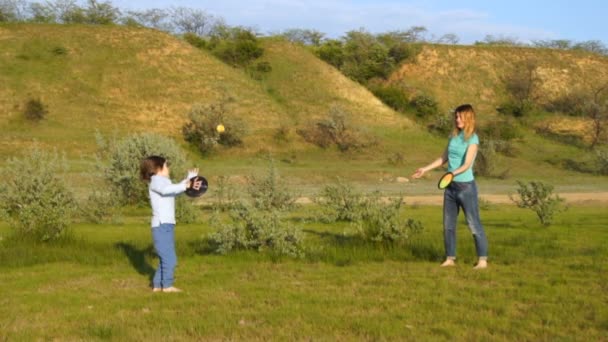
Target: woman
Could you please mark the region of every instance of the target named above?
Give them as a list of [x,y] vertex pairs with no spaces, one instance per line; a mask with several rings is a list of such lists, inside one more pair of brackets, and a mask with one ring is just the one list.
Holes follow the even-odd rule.
[[478,194],[473,172],[473,166],[478,151],[479,139],[475,132],[475,112],[472,106],[467,103],[456,108],[454,120],[455,126],[453,133],[442,156],[426,166],[418,169],[412,177],[420,178],[428,171],[448,163],[448,171],[453,173],[455,177],[444,193],[443,223],[444,227],[444,242],[446,254],[446,260],[440,265],[443,267],[454,266],[456,258],[456,229],[458,213],[461,207],[464,211],[467,223],[474,239],[478,260],[475,269],[482,269],[487,267],[487,253],[488,245],[485,233],[479,217]]

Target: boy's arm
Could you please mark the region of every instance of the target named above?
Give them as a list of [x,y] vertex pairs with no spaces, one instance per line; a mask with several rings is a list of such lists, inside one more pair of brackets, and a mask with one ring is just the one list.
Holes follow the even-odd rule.
[[150,185],[150,189],[155,192],[163,196],[172,195],[177,195],[185,191],[190,183],[187,182],[182,182],[175,184],[170,183],[170,180],[168,183],[160,182],[156,179],[153,179]]

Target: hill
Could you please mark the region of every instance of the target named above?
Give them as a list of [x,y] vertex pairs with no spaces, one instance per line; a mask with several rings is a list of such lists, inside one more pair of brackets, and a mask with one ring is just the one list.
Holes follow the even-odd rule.
[[[337,176],[360,182],[365,186],[395,192],[402,191],[393,184],[397,176],[407,176],[416,168],[441,154],[446,138],[428,133],[425,128],[384,105],[366,89],[319,59],[305,47],[274,38],[261,39],[265,52],[259,61],[267,61],[273,69],[254,78],[245,70],[232,68],[205,51],[195,48],[176,37],[151,29],[114,26],[3,24],[0,28],[0,130],[0,153],[4,156],[14,155],[35,141],[44,147],[66,151],[77,172],[90,170],[95,162],[90,153],[96,150],[95,132],[123,135],[134,132],[155,131],[171,136],[184,145],[180,130],[192,105],[230,99],[231,109],[250,126],[243,148],[224,150],[213,156],[205,157],[205,170],[209,176],[232,175],[239,179],[255,170],[267,166],[260,156],[270,152],[281,162],[284,173],[298,186],[318,186]],[[387,82],[400,82],[433,95],[444,110],[462,102],[474,102],[486,124],[492,122],[495,105],[501,101],[500,77],[511,67],[513,61],[528,55],[541,59],[544,95],[557,93],[596,82],[606,76],[606,58],[574,53],[532,49],[424,45],[415,62],[403,65]],[[567,180],[566,184],[577,186],[577,191],[593,188],[599,183],[606,189],[605,179],[571,168],[578,163],[593,163],[594,154],[590,151],[537,136],[532,129],[523,127],[523,138],[515,142],[516,156],[498,156],[496,163],[497,172],[508,169],[512,178],[505,180],[490,178],[495,190],[501,192],[512,188],[514,179],[542,178],[552,180]],[[322,149],[304,142],[294,131],[326,116],[335,105],[348,111],[355,126],[378,139],[378,144],[371,148],[353,153],[342,153],[334,149]],[[37,124],[23,119],[24,102],[37,97],[49,108],[48,118]],[[280,126],[288,129],[290,138],[279,142],[273,138]],[[408,185],[408,192],[427,192],[430,188],[424,183]],[[189,149],[190,156],[197,164],[204,158]]]
[[599,85],[608,83],[608,57],[583,52],[519,47],[481,46],[423,45],[421,51],[413,62],[404,64],[391,75],[389,82],[413,87],[434,96],[442,108],[447,110],[461,103],[475,103],[482,113],[493,114],[497,106],[504,100],[506,95],[503,85],[503,78],[510,73],[517,62],[532,61],[537,67],[534,77],[538,79],[539,86],[533,95],[539,103],[546,103],[577,91],[590,91]]
[[[29,144],[35,139],[44,146],[55,146],[73,153],[89,152],[95,148],[94,131],[98,130],[104,133],[124,133],[150,130],[177,137],[191,107],[194,103],[209,103],[229,98],[236,114],[246,121],[252,133],[246,146],[253,151],[266,147],[270,130],[285,122],[300,122],[319,113],[327,112],[333,102],[351,110],[355,117],[364,122],[376,121],[378,117],[398,119],[398,115],[379,102],[370,92],[328,67],[300,48],[279,43],[269,43],[268,56],[277,67],[265,84],[252,79],[242,70],[228,66],[206,52],[195,48],[175,37],[155,30],[115,26],[13,24],[0,26],[0,127],[5,133],[0,140],[0,152],[9,153]],[[36,125],[22,120],[23,105],[29,98],[39,98],[49,109],[48,119]],[[282,57],[279,50],[293,51]],[[282,67],[294,63],[301,63],[291,67]],[[315,92],[305,92],[313,87]]]

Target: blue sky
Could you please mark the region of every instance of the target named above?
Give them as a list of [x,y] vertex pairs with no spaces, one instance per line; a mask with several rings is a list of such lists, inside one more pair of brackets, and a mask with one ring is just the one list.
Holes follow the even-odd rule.
[[314,28],[332,37],[338,37],[349,30],[363,28],[375,33],[409,28],[414,25],[425,26],[429,32],[438,36],[448,33],[455,33],[463,43],[471,43],[488,35],[516,38],[523,42],[538,39],[568,39],[576,41],[599,40],[608,45],[608,0],[580,0],[576,1],[554,0],[516,0],[504,1],[482,0],[465,0],[457,1],[443,0],[411,1],[387,0],[245,0],[198,0],[112,0],[113,5],[125,9],[167,8],[173,6],[182,6],[203,9],[212,14],[224,18],[228,24],[254,27],[263,33],[277,32],[290,28]]

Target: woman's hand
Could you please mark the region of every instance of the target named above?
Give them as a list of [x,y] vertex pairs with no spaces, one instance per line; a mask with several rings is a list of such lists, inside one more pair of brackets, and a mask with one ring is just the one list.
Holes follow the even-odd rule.
[[410,177],[417,179],[422,177],[426,172],[427,171],[423,168],[420,168],[416,170],[416,172]]

